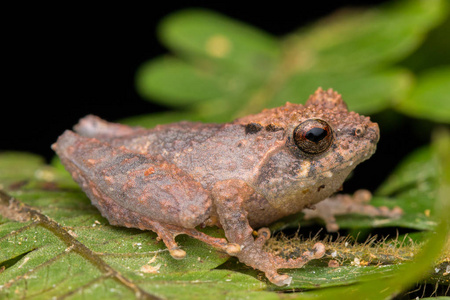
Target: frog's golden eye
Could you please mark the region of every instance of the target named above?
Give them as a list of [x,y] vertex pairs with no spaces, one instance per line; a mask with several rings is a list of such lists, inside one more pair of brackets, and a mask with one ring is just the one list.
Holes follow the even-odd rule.
[[333,132],[331,127],[328,123],[323,120],[319,119],[308,119],[297,126],[294,130],[293,134],[293,138],[295,143],[299,149],[306,153],[313,154],[317,154],[321,153],[325,151],[329,148],[332,143],[333,139]]

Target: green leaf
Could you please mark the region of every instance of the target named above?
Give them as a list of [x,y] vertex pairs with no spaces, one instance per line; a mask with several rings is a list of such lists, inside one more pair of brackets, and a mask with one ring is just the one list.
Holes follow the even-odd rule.
[[423,0],[415,0],[411,1],[397,1],[375,9],[363,11],[359,10],[348,10],[331,16],[289,37],[286,46],[294,49],[290,51],[292,61],[297,62],[296,70],[333,71],[346,72],[358,69],[376,68],[401,59],[413,51],[423,39],[424,33],[441,22],[448,12],[447,2],[440,0],[427,1]]
[[164,297],[168,299],[242,299],[246,298],[269,299],[279,299],[279,297],[271,293],[262,291],[266,287],[262,282],[250,276],[227,270],[212,270],[208,272],[193,272],[165,275],[153,275],[143,286],[156,295]]
[[166,18],[160,26],[159,31],[162,41],[170,48],[179,53],[190,57],[207,59],[216,63],[227,64],[241,70],[251,70],[252,72],[259,71],[253,75],[265,77],[267,72],[270,72],[278,61],[280,53],[279,45],[275,39],[269,35],[252,27],[219,14],[205,10],[196,10],[192,9],[175,13]]
[[299,33],[288,36],[282,43],[266,34],[239,22],[218,14],[203,10],[187,10],[176,13],[166,18],[160,26],[160,36],[163,42],[183,59],[166,58],[153,60],[143,66],[137,76],[137,88],[143,96],[163,104],[185,109],[188,105],[194,113],[202,114],[202,120],[206,114],[216,112],[210,107],[217,107],[221,114],[220,120],[229,120],[231,116],[235,117],[258,112],[264,108],[282,105],[287,101],[302,102],[320,86],[324,88],[330,87],[341,92],[352,110],[367,114],[383,110],[402,98],[411,86],[411,77],[408,72],[395,69],[382,69],[393,62],[403,58],[419,46],[425,33],[440,22],[447,14],[447,5],[441,0],[424,1],[415,0],[386,5],[378,9],[342,13],[304,29]]
[[376,278],[391,277],[400,268],[396,265],[378,266],[355,267],[353,266],[342,266],[337,268],[310,266],[308,265],[303,268],[288,270],[285,273],[293,277],[293,281],[289,287],[272,287],[276,290],[288,290],[293,288],[302,289],[311,289],[326,288],[336,286],[343,286],[351,284],[364,282]]
[[158,100],[164,104],[174,106],[180,106],[216,98],[221,96],[227,92],[226,82],[221,81],[218,77],[212,74],[194,67],[175,58],[165,57],[153,60],[142,65],[138,71],[136,86],[139,92],[146,97],[151,98],[156,101]]
[[30,153],[10,152],[0,152],[0,184],[0,188],[6,188],[8,184],[17,183],[26,180],[35,176],[36,170],[43,165],[44,161],[42,157]]
[[448,93],[448,90],[450,86],[450,67],[446,66],[429,71],[421,75],[418,79],[417,84],[408,95],[398,102],[395,108],[404,113],[412,116],[431,120],[437,122],[450,123],[450,97]]
[[386,180],[382,184],[377,190],[376,195],[385,196],[391,196],[406,191],[404,190],[413,189],[423,191],[422,194],[427,193],[430,189],[430,185],[435,185],[438,175],[436,165],[432,155],[432,149],[429,147],[423,147],[416,150],[408,156],[400,163]]
[[[108,224],[77,186],[67,187],[65,175],[59,170],[43,164],[43,160],[33,155],[10,153],[0,154],[0,168],[2,172],[0,184],[8,193],[20,199],[20,203],[0,190],[0,268],[5,267],[0,274],[0,298],[51,297],[75,294],[97,296],[101,294],[105,296],[118,294],[125,297],[150,292],[146,285],[155,276],[178,274],[174,278],[193,271],[198,272],[199,278],[204,277],[208,278],[202,290],[207,291],[211,286],[208,275],[211,270],[227,260],[227,256],[196,240],[183,236],[177,238],[178,243],[187,250],[187,257],[182,260],[174,260],[169,254],[166,248],[153,232],[114,227]],[[265,286],[251,278],[245,278],[244,282],[238,282],[247,289],[259,290]],[[186,284],[181,280],[168,279],[165,283],[173,294],[174,286]],[[209,235],[223,237],[223,232],[215,228],[207,228],[205,232]],[[41,170],[45,170],[46,175],[36,176]],[[232,278],[244,278],[241,276],[228,275]],[[15,184],[15,180],[19,180],[25,184]],[[98,283],[107,288],[97,288]],[[21,220],[26,222],[20,223],[11,220]],[[165,293],[161,287],[161,294]]]

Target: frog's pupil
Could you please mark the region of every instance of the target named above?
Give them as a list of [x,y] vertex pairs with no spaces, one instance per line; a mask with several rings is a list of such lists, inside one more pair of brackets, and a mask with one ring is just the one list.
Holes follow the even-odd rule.
[[312,128],[307,132],[305,136],[306,138],[307,139],[315,143],[317,143],[323,139],[327,136],[327,131],[321,128]]

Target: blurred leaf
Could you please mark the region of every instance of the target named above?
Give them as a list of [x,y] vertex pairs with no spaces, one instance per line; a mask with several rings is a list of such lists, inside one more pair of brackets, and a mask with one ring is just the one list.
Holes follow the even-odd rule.
[[161,100],[163,104],[176,106],[180,106],[219,97],[226,93],[226,88],[225,83],[221,82],[218,77],[209,74],[197,68],[193,68],[191,65],[174,58],[163,57],[159,59],[148,62],[140,67],[137,76],[137,81],[136,86],[139,92],[147,97],[157,100]]
[[196,10],[192,9],[175,13],[166,18],[161,24],[159,30],[162,41],[170,48],[184,56],[207,59],[217,63],[223,63],[232,65],[235,68],[251,72],[249,76],[266,77],[266,73],[271,71],[279,59],[280,51],[277,41],[269,35],[255,28],[213,12],[205,10]]
[[368,266],[364,267],[346,266],[342,266],[337,268],[323,267],[312,267],[308,265],[302,268],[286,270],[284,273],[288,274],[293,277],[293,281],[289,287],[271,287],[277,290],[304,289],[311,289],[326,288],[336,286],[343,286],[356,283],[360,283],[369,280],[374,280],[374,278],[378,278],[389,277],[395,274],[399,267],[395,265],[381,266]]
[[450,66],[446,66],[429,71],[421,75],[418,79],[417,84],[410,92],[408,96],[403,98],[397,105],[395,108],[402,112],[416,117],[428,119],[437,122],[450,123],[450,97],[448,91],[450,84]]
[[363,10],[344,10],[310,26],[291,36],[286,47],[294,48],[290,50],[292,61],[297,62],[296,69],[300,70],[330,71],[334,70],[342,72],[354,71],[358,69],[377,68],[403,58],[414,50],[421,42],[425,33],[442,20],[448,12],[447,2],[440,0],[426,1],[422,0],[391,2],[377,9]]
[[414,53],[410,55],[404,60],[400,64],[407,67],[415,72],[422,72],[425,70],[439,67],[443,65],[450,65],[450,59],[450,44],[447,37],[450,30],[450,19],[449,10],[447,6],[447,16],[443,23],[430,31],[423,43]]
[[[6,185],[13,184],[11,183],[22,181],[34,176],[37,169],[42,166],[44,162],[43,158],[37,155],[29,153],[11,152],[0,152],[0,184]],[[0,186],[0,188],[6,188],[6,186]]]
[[414,0],[410,1],[399,1],[375,8],[355,11],[346,10],[289,35],[280,41],[254,28],[216,13],[205,10],[186,10],[172,14],[163,21],[160,27],[160,39],[181,58],[160,58],[144,64],[137,75],[137,88],[144,97],[199,115],[198,120],[228,121],[236,117],[258,112],[264,108],[282,105],[287,101],[302,103],[319,87],[332,88],[342,93],[351,110],[367,114],[381,111],[403,98],[412,85],[410,72],[394,68],[389,68],[389,64],[404,58],[418,47],[428,31],[441,22],[448,13],[448,6],[444,0]]
[[261,290],[265,289],[265,284],[251,276],[227,270],[212,270],[208,272],[201,272],[175,273],[167,275],[160,275],[152,276],[151,279],[141,285],[154,294],[171,299],[280,299],[277,295]]
[[433,159],[432,152],[430,147],[422,147],[424,148],[417,149],[403,160],[379,188],[376,193],[376,195],[385,196],[392,196],[410,189],[423,190],[425,193],[430,190],[429,186],[436,183],[438,174],[437,172],[436,163]]

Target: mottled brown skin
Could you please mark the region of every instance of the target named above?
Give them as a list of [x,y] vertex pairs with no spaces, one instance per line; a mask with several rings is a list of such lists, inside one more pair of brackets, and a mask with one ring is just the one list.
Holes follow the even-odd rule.
[[[179,248],[174,239],[177,234],[187,234],[214,246],[238,258],[243,263],[263,271],[271,282],[278,285],[290,284],[290,276],[277,274],[277,269],[301,267],[310,260],[324,255],[324,246],[320,243],[297,259],[287,261],[263,251],[262,246],[271,234],[266,228],[261,228],[255,240],[252,229],[267,225],[282,217],[299,212],[325,199],[337,190],[356,165],[370,157],[375,150],[379,135],[378,125],[354,112],[349,112],[340,95],[331,90],[325,91],[319,88],[304,105],[288,103],[282,107],[271,109],[224,124],[209,124],[185,122],[157,126],[151,130],[109,123],[94,116],[87,116],[74,127],[76,132],[66,131],[53,146],[65,166],[96,206],[111,224],[155,231],[165,243],[173,257],[179,259],[185,257],[185,252]],[[316,154],[306,153],[299,148],[293,139],[293,131],[300,124],[309,119],[320,119],[329,124],[331,145],[323,152]],[[194,227],[216,225],[224,228],[226,239],[212,238],[198,231]]]

